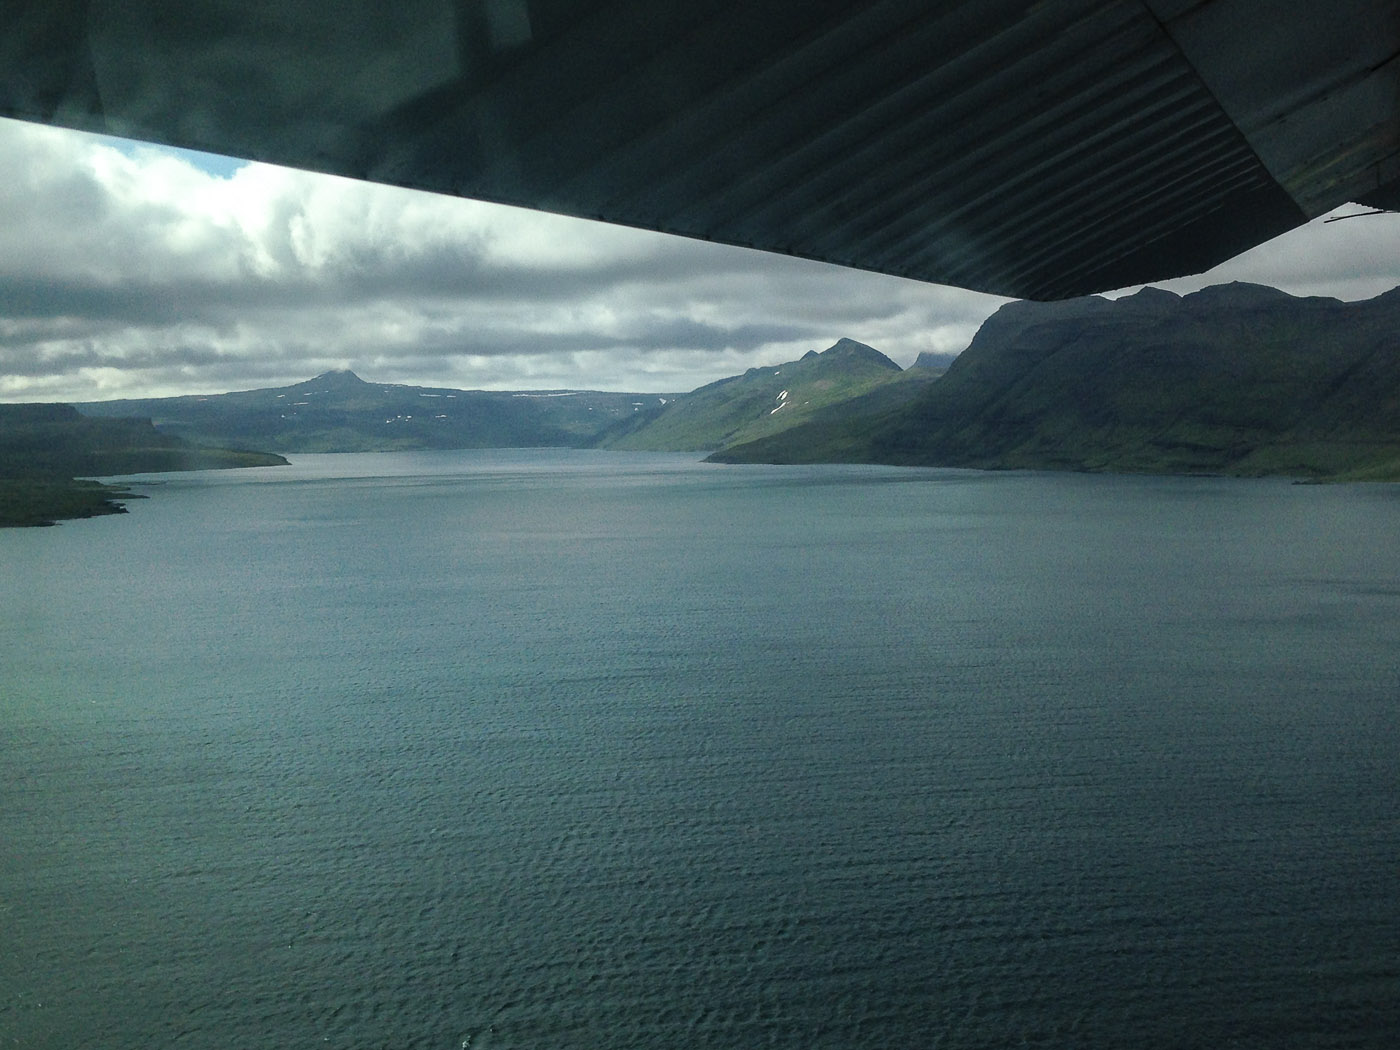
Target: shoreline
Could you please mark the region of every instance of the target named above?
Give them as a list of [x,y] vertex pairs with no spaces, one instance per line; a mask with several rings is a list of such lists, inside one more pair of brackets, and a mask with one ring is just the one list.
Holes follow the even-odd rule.
[[78,520],[107,515],[128,513],[124,501],[148,498],[126,488],[86,479],[38,478],[2,478],[0,482],[0,528],[51,527],[62,521]]

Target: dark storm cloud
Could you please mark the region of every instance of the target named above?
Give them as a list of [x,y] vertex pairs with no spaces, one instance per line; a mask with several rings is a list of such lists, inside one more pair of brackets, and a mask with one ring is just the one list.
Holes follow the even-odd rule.
[[822,331],[802,326],[742,325],[735,328],[722,328],[682,317],[638,325],[632,333],[616,334],[594,330],[569,331],[539,336],[526,331],[499,331],[488,333],[449,330],[429,331],[413,345],[412,352],[420,362],[451,354],[502,357],[546,353],[560,355],[603,350],[641,356],[665,347],[668,351],[747,352],[793,338],[813,340],[813,349],[825,349],[817,345],[824,336]]

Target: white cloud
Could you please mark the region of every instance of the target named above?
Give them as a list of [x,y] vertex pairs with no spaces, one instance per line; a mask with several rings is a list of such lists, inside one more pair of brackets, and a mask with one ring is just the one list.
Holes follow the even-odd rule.
[[[756,365],[778,363],[847,336],[872,344],[906,366],[922,351],[958,352],[1001,298],[656,234],[255,164],[206,170],[194,155],[0,119],[0,400],[79,400],[235,389],[292,382],[332,367],[353,367],[371,380],[491,388],[579,387],[679,392]],[[1296,293],[1365,297],[1399,284],[1400,217],[1307,226],[1202,277],[1169,284],[1179,291],[1235,278],[1274,284]]]
[[[1373,209],[1348,205],[1228,261],[1203,274],[1156,283],[1160,287],[1182,294],[1215,284],[1238,281],[1269,285],[1298,296],[1328,296],[1350,301],[1371,298],[1400,285],[1400,214],[1369,214]],[[1327,221],[1335,216],[1357,217]]]

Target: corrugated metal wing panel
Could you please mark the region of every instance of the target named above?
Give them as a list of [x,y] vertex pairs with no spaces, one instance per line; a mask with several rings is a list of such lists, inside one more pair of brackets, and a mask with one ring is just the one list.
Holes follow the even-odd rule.
[[[689,0],[410,0],[388,7],[365,0],[311,0],[294,6],[251,0],[15,0],[0,17],[0,112],[466,196],[529,206],[1016,296],[1061,298],[1201,269],[1305,220],[1297,185],[1285,191],[1181,49],[1212,37],[1200,5],[1143,4],[1140,0],[986,0],[932,3],[913,0]],[[1310,208],[1327,196],[1308,183]]]

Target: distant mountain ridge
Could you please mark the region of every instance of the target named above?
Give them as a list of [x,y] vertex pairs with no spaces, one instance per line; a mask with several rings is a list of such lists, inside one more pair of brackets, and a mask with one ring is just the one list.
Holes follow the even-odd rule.
[[910,367],[920,369],[928,368],[943,371],[950,367],[957,357],[957,353],[950,353],[922,351]]
[[149,416],[161,430],[200,443],[263,448],[283,453],[587,445],[606,426],[674,396],[570,390],[506,392],[464,390],[366,382],[351,371],[339,369],[290,386],[208,395],[82,403],[78,407],[86,416]]
[[844,405],[861,406],[857,411],[903,403],[940,373],[927,368],[911,374],[874,348],[851,339],[841,339],[824,351],[809,350],[800,360],[751,369],[684,394],[644,394],[565,390],[493,392],[366,382],[350,370],[331,371],[289,386],[207,395],[81,403],[77,408],[90,417],[148,417],[164,432],[201,444],[264,448],[283,453],[515,447],[592,447],[624,450],[707,451],[772,434]]
[[1116,301],[1094,297],[1052,303],[1014,302],[995,312],[941,379],[904,407],[845,420],[816,419],[801,427],[725,450],[715,459],[732,462],[862,461],[951,466],[1252,475],[1281,474],[1307,478],[1400,478],[1400,288],[1365,302],[1295,297],[1263,285],[1218,285],[1183,297],[1152,287]]

